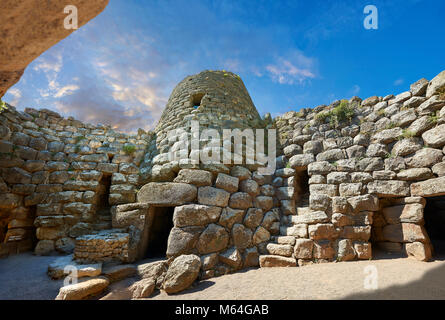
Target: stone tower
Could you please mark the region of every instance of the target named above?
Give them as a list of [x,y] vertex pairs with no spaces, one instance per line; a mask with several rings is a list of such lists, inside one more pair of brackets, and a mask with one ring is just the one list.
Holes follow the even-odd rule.
[[152,172],[153,181],[171,181],[179,169],[174,163],[167,159],[167,153],[174,149],[178,141],[169,139],[169,135],[178,136],[178,140],[191,137],[190,135],[183,137],[180,132],[186,132],[190,134],[192,122],[199,123],[199,129],[215,129],[221,133],[223,129],[229,129],[264,128],[264,123],[255,107],[243,82],[239,76],[233,73],[224,71],[207,71],[194,75],[188,76],[177,85],[170,96],[165,109],[154,131],[156,138],[156,154],[151,154],[153,167]]
[[233,73],[224,71],[203,71],[201,73],[187,77],[177,85],[170,96],[165,109],[155,129],[156,134],[160,136],[170,130],[180,127],[187,127],[190,120],[200,120],[201,125],[220,127],[235,127],[239,128],[252,127],[256,127],[261,123],[261,119],[257,111],[243,82],[239,76]]

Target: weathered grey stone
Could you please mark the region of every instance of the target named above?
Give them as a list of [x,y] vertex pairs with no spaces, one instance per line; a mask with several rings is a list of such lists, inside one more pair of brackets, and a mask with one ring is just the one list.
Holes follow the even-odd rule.
[[107,288],[109,284],[109,280],[104,277],[97,277],[99,278],[94,278],[81,282],[63,287],[59,291],[59,293],[55,299],[58,300],[79,300],[95,295],[99,294]]
[[250,179],[246,179],[246,180],[241,181],[239,187],[240,187],[240,191],[245,192],[249,194],[253,197],[254,197],[259,194],[259,187],[258,183],[254,180]]
[[259,226],[255,231],[252,239],[253,243],[253,244],[257,245],[264,242],[269,240],[270,238],[270,232],[261,226]]
[[313,154],[309,153],[304,153],[306,154],[300,154],[292,156],[289,160],[290,167],[296,170],[304,170],[307,168],[309,164],[314,162],[315,158]]
[[397,174],[397,179],[402,180],[412,181],[416,181],[425,180],[431,178],[433,175],[431,169],[427,168],[414,168],[410,169],[404,170]]
[[183,203],[191,202],[196,199],[197,192],[197,188],[194,186],[182,183],[159,183],[153,182],[145,185],[141,189],[137,194],[138,202],[151,204],[158,205],[175,206],[185,204]]
[[314,258],[319,259],[327,259],[329,260],[333,258],[335,254],[335,251],[333,247],[331,242],[328,240],[317,240],[319,241],[314,241],[313,256]]
[[228,204],[230,195],[227,191],[220,189],[212,187],[206,186],[208,187],[202,187],[198,188],[198,201],[200,204],[216,206],[222,207],[226,207]]
[[216,180],[215,185],[218,188],[226,190],[228,192],[232,193],[238,191],[239,179],[240,178],[230,176],[222,173],[219,173]]
[[338,242],[338,261],[347,261],[354,260],[356,256],[356,254],[351,240],[349,239],[343,239]]
[[333,197],[338,195],[338,187],[337,185],[327,184],[312,184],[314,185],[310,185],[310,193],[313,194],[321,194]]
[[259,226],[263,218],[263,212],[261,209],[255,208],[249,208],[245,216],[243,223],[249,228],[254,229],[258,226]]
[[316,156],[316,160],[319,161],[334,161],[344,159],[348,158],[347,157],[345,153],[342,149],[331,149],[333,150],[328,150],[324,152],[320,153]]
[[71,266],[76,268],[77,272],[77,278],[88,277],[92,277],[99,276],[102,272],[102,263],[90,264],[80,264],[75,262],[72,255],[62,257],[58,258],[49,265],[47,272],[49,276],[53,279],[60,279],[66,277],[68,273],[72,271],[72,269],[67,269],[67,273],[65,273],[66,266]]
[[259,264],[259,256],[257,247],[253,246],[255,247],[248,248],[244,251],[243,258],[243,266],[244,268],[253,267],[257,267]]
[[229,235],[226,230],[222,227],[215,224],[210,224],[201,234],[197,243],[197,248],[200,254],[205,254],[219,251],[227,247],[229,240]]
[[176,258],[170,265],[167,272],[163,285],[163,289],[169,294],[176,293],[186,289],[197,279],[201,265],[201,262],[199,257],[195,255],[183,255]]
[[234,247],[232,247],[223,252],[219,254],[219,260],[233,268],[237,269],[241,267],[242,263],[242,257],[238,250]]
[[267,250],[269,254],[283,256],[287,257],[291,257],[293,252],[293,246],[286,244],[280,244],[268,243],[266,247]]
[[284,257],[280,256],[272,255],[261,255],[259,259],[259,263],[261,268],[268,267],[295,267],[297,266],[295,258]]
[[234,224],[231,232],[234,245],[238,248],[240,249],[244,249],[250,246],[251,246],[252,238],[253,234],[251,230],[245,227],[241,224],[236,223],[238,224]]
[[220,216],[219,223],[221,225],[229,229],[231,229],[234,224],[237,223],[242,223],[244,217],[245,211],[243,210],[233,209],[229,207],[227,207],[222,209],[222,212]]
[[102,271],[103,275],[107,277],[109,279],[110,283],[116,282],[132,276],[136,274],[137,273],[137,269],[135,265],[129,264],[125,264],[123,265],[117,265],[104,267]]
[[431,247],[427,244],[419,242],[414,242],[412,243],[406,243],[405,246],[405,250],[408,256],[409,257],[413,257],[418,260],[421,261],[427,261],[431,260],[432,256]]
[[231,168],[230,173],[231,176],[236,177],[241,181],[247,179],[251,177],[251,173],[248,169],[241,166],[235,166]]
[[368,195],[364,195],[353,197],[349,197],[347,200],[352,209],[354,213],[366,210],[372,211],[376,211],[379,210],[379,202],[377,197],[370,194],[366,194]]
[[429,82],[427,79],[423,78],[422,78],[410,85],[410,92],[411,92],[413,96],[423,96],[426,92]]
[[308,230],[309,238],[313,240],[327,239],[331,239],[335,238],[338,234],[337,230],[335,228],[332,224],[316,224],[314,225],[310,225],[308,226]]
[[192,184],[198,186],[198,187],[203,186],[210,186],[212,183],[212,175],[209,171],[199,170],[183,169],[179,171],[178,175],[174,180],[174,182]]
[[432,172],[438,176],[440,177],[445,176],[445,162],[435,164],[432,168]]
[[382,211],[386,221],[390,224],[397,224],[402,222],[411,223],[419,223],[423,221],[423,205],[415,203],[414,204],[410,204],[394,206],[384,208]]
[[229,205],[231,208],[238,209],[245,209],[249,208],[253,206],[252,198],[248,193],[240,192],[236,192],[230,196]]
[[428,196],[440,196],[445,195],[445,177],[438,177],[440,178],[431,179],[421,182],[411,184],[411,195],[414,196],[419,196],[423,197]]
[[268,196],[256,196],[254,200],[254,205],[255,207],[263,210],[263,212],[269,211],[273,206],[273,198]]
[[412,138],[408,139],[403,139],[399,141],[394,145],[392,150],[392,154],[396,156],[405,156],[415,152],[419,150],[423,147],[423,143],[421,139],[419,138]]
[[203,226],[208,224],[214,222],[218,221],[222,210],[220,207],[203,205],[195,204],[187,204],[189,205],[178,206],[174,208],[173,222],[176,227],[195,226]]
[[302,147],[298,145],[294,144],[288,146],[284,148],[283,147],[283,152],[285,155],[285,156],[289,158],[295,155],[300,154],[303,152]]
[[407,91],[402,93],[401,93],[395,96],[395,98],[390,100],[388,105],[401,103],[407,100],[411,97],[411,92]]
[[380,197],[398,197],[409,196],[410,192],[409,185],[406,181],[388,180],[379,180],[368,183],[368,192],[376,195]]
[[443,157],[443,152],[440,150],[429,148],[423,148],[419,150],[413,155],[405,159],[406,165],[410,168],[420,168],[431,167],[435,164],[441,162]]
[[420,105],[417,109],[419,115],[428,115],[432,113],[433,112],[440,110],[445,104],[445,100],[442,100],[438,95],[434,95]]
[[418,241],[422,242],[426,241],[427,237],[426,233],[423,227],[419,225],[410,223],[403,223],[399,224],[390,224],[386,225],[383,229],[383,236],[385,240],[393,242],[413,242]]
[[150,297],[156,287],[156,282],[155,280],[151,278],[146,278],[148,279],[142,279],[133,283],[128,289],[129,293],[131,294],[131,298],[136,299],[146,298]]
[[339,192],[340,196],[346,196],[344,197],[351,196],[357,196],[362,194],[363,186],[363,184],[361,183],[341,183],[339,186]]
[[34,250],[34,253],[37,255],[47,255],[51,254],[54,250],[55,249],[55,245],[53,240],[40,240],[37,244]]
[[400,128],[395,128],[391,129],[386,129],[381,131],[377,133],[372,136],[372,141],[374,142],[386,144],[390,143],[397,140],[401,135],[402,133],[402,129]]
[[426,144],[434,148],[440,148],[444,146],[445,144],[445,124],[441,124],[432,129],[427,131],[422,134],[422,137]]
[[181,228],[173,227],[170,232],[168,239],[167,246],[167,251],[166,253],[167,257],[171,257],[178,256],[182,254],[190,254],[196,246],[198,240],[201,232],[203,228],[197,227],[185,227]]
[[328,222],[329,218],[328,217],[324,211],[309,211],[309,212],[299,215],[291,216],[291,221],[295,224],[310,224]]
[[430,97],[435,94],[438,93],[439,90],[445,86],[445,71],[443,71],[441,72],[429,82],[426,93],[426,97]]

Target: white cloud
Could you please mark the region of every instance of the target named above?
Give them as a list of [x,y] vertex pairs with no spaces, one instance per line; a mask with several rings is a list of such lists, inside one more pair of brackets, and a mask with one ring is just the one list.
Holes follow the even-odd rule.
[[355,84],[352,89],[351,92],[352,95],[358,95],[358,92],[359,94],[361,87],[356,84]]
[[63,87],[59,89],[58,89],[54,96],[56,98],[60,98],[66,95],[69,95],[74,93],[74,91],[78,90],[80,87],[77,85],[68,85]]
[[396,80],[395,79],[394,84],[395,86],[399,86],[403,84],[404,83],[404,79],[402,78],[400,78]]
[[9,103],[14,106],[18,104],[22,96],[22,92],[17,88],[12,88],[8,90],[7,93],[12,96],[12,99]]
[[298,52],[292,55],[292,57],[286,59],[281,57],[279,57],[276,63],[267,65],[265,69],[266,69],[273,81],[277,82],[281,84],[289,84],[302,83],[306,80],[316,78],[314,69],[315,63],[315,59],[304,56],[302,53]]

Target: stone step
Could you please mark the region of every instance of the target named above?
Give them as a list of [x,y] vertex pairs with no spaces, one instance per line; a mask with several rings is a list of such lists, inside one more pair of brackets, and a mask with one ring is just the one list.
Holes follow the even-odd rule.
[[98,217],[100,221],[111,221],[112,219],[113,218],[109,215],[99,215]]
[[299,206],[297,207],[296,208],[296,215],[301,215],[306,214],[314,211],[308,207],[310,206]]
[[266,247],[267,250],[269,254],[274,255],[282,256],[287,257],[291,257],[293,252],[293,246],[288,244],[282,244],[268,243]]
[[260,267],[295,267],[297,266],[297,262],[295,258],[290,257],[286,257],[274,255],[260,255],[259,259]]
[[283,236],[292,236],[300,238],[304,238],[307,237],[308,233],[307,232],[307,226],[304,224],[299,224],[301,225],[285,226],[280,226],[280,235]]
[[92,228],[95,230],[105,230],[112,229],[112,225],[111,221],[102,221],[104,222],[99,222],[92,224]]
[[271,240],[275,243],[280,244],[284,244],[295,245],[296,240],[294,236],[272,236]]
[[324,211],[314,211],[310,210],[312,211],[307,211],[306,213],[299,215],[289,216],[287,220],[289,225],[300,224],[304,223],[305,224],[313,224],[320,223],[329,222],[329,218]]

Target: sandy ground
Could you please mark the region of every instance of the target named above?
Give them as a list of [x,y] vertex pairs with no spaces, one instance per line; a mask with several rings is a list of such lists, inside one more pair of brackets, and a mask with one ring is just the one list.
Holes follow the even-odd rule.
[[55,281],[50,279],[46,273],[49,264],[58,257],[51,257],[35,256],[29,252],[17,255],[11,256],[0,260],[0,300],[46,300],[53,299],[57,296],[59,289],[63,284],[63,280]]
[[[320,264],[296,268],[268,268],[254,269],[243,272],[203,281],[195,287],[176,295],[169,296],[163,292],[157,294],[153,299],[265,299],[278,300],[301,299],[445,299],[445,260],[426,263],[406,258],[376,260]],[[370,275],[371,269],[377,272],[377,290],[365,289],[365,278]],[[367,280],[367,284],[375,284]]]
[[[384,258],[376,260],[320,264],[294,268],[271,268],[253,269],[229,275],[202,281],[193,287],[179,294],[169,296],[163,292],[155,294],[152,299],[263,299],[397,299],[445,299],[445,258],[426,263],[406,258],[400,258],[390,259]],[[54,299],[62,282],[50,280],[46,274],[47,265],[56,257],[37,257],[30,254],[23,254],[0,260],[0,299]],[[365,289],[365,282],[374,285],[376,281],[366,281],[375,270],[377,274],[377,281],[378,289]]]

